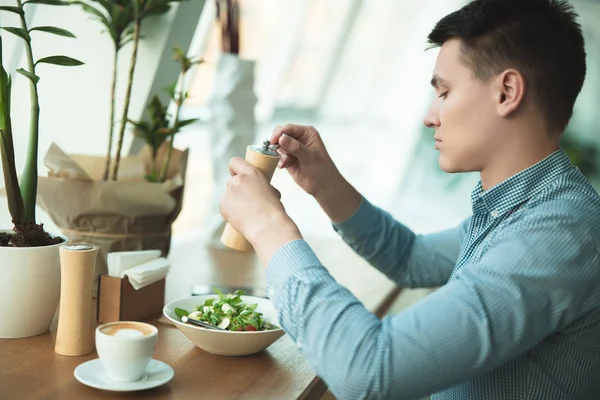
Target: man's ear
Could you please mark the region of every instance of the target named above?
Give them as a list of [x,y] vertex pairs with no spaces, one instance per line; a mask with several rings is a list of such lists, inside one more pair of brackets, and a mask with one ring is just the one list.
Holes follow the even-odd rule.
[[521,105],[524,99],[526,87],[525,79],[521,73],[514,69],[507,69],[500,74],[496,79],[495,90],[496,88],[496,102],[499,115],[503,117],[507,117],[518,109]]

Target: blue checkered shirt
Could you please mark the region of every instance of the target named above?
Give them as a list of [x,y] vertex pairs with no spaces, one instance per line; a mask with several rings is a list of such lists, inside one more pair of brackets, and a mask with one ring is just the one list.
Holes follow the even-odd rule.
[[441,287],[399,314],[380,320],[366,309],[350,292],[334,281],[304,240],[291,241],[276,252],[267,268],[268,292],[278,311],[280,323],[338,399],[382,398],[391,399],[413,399],[432,394],[435,400],[600,399],[600,274],[599,251],[600,225],[600,198],[562,149],[485,192],[479,184],[472,194],[473,215],[456,228],[433,234],[417,235],[363,198],[360,208],[347,221],[333,226],[354,250],[401,287]]

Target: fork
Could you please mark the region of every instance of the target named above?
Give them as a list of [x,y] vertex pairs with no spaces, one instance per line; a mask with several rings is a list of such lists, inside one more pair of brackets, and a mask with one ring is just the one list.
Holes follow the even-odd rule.
[[225,331],[225,329],[206,323],[192,318],[188,318],[187,316],[182,316],[181,319],[182,322],[187,323],[198,325],[208,329],[212,329],[216,330]]

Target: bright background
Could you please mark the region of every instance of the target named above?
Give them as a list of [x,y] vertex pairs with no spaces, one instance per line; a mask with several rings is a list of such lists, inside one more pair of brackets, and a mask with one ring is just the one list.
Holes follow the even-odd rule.
[[[438,19],[465,4],[464,0],[376,0],[241,0],[241,57],[256,61],[257,142],[269,137],[274,125],[289,122],[314,125],[321,133],[334,159],[345,176],[372,202],[383,207],[418,232],[433,231],[456,224],[470,213],[469,195],[478,176],[448,176],[439,171],[431,131],[422,127],[422,119],[432,95],[429,80],[438,50],[426,50],[426,36]],[[34,56],[64,54],[86,61],[83,67],[63,68],[48,65],[39,68],[41,114],[40,173],[45,174],[43,155],[53,141],[69,153],[102,155],[107,145],[108,101],[112,52],[110,41],[101,28],[77,7],[35,7],[30,25],[55,25],[72,31],[78,38],[72,39],[40,34],[34,37]],[[197,0],[184,11],[176,7],[167,15],[148,22],[145,26],[136,75],[130,115],[134,119],[141,116],[150,96],[175,78],[164,66],[170,63],[170,49],[176,38],[186,38],[190,42],[189,55],[204,56],[207,62],[194,69],[189,80],[190,97],[183,110],[185,116],[202,118],[177,136],[176,146],[189,148],[191,152],[183,211],[174,226],[174,238],[202,238],[206,220],[214,215],[210,199],[215,190],[210,161],[211,141],[204,122],[208,117],[206,103],[214,77],[214,69],[219,49],[219,35],[212,23],[213,3]],[[572,1],[580,13],[587,42],[589,73],[570,128],[570,134],[592,145],[600,144],[598,108],[600,88],[600,3],[593,0]],[[281,190],[286,208],[304,232],[314,235],[333,235],[328,221],[313,201],[296,187],[285,171],[277,171],[272,183]],[[16,139],[18,169],[22,169],[28,129],[28,107],[14,107],[13,121]],[[13,35],[3,32],[5,66],[12,72],[23,64],[23,55]],[[26,79],[15,74],[13,104],[23,104],[28,92]],[[119,69],[126,72],[130,48],[125,48],[120,55]],[[6,207],[0,203],[0,225],[9,227],[10,221]],[[2,26],[16,26],[14,15],[2,13]],[[41,209],[38,218],[50,230],[57,230]],[[132,134],[126,136],[127,149],[131,146]],[[12,5],[12,0],[0,0],[0,5]],[[122,80],[117,88],[122,93],[124,85]]]

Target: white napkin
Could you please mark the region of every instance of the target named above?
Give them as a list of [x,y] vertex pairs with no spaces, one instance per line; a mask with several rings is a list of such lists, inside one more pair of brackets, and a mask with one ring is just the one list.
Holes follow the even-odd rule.
[[108,253],[107,258],[107,264],[109,276],[122,278],[123,272],[128,269],[153,260],[158,258],[162,255],[160,250],[145,250],[141,251],[129,251]]
[[143,251],[112,252],[107,255],[107,263],[109,276],[121,278],[128,277],[133,288],[137,290],[165,278],[170,266],[169,262],[166,258],[160,257],[161,253],[160,250],[147,250]]
[[170,266],[169,261],[165,258],[162,257],[139,265],[128,269],[123,272],[121,277],[123,278],[127,276],[133,288],[137,290],[143,287],[165,278]]

